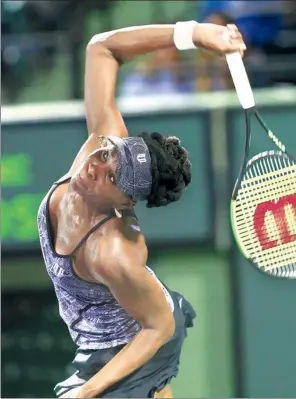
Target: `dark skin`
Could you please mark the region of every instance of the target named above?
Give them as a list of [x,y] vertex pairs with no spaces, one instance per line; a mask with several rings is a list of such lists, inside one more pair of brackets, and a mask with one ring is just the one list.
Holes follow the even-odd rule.
[[[115,104],[115,93],[117,74],[119,66],[118,59],[126,61],[138,55],[174,47],[173,37],[174,25],[148,27],[127,31],[120,31],[105,37],[94,37],[87,48],[86,55],[85,86],[85,101],[87,124],[89,137],[78,153],[69,171],[63,178],[71,177],[70,182],[60,185],[52,195],[49,206],[56,252],[63,255],[71,253],[83,236],[113,208],[121,209],[133,207],[133,202],[117,189],[115,172],[117,160],[116,149],[111,143],[107,136],[127,137],[128,133],[122,118]],[[143,235],[132,227],[137,222],[132,218],[113,218],[92,234],[76,255],[74,261],[75,273],[84,280],[105,284],[125,311],[140,323],[141,329],[137,334],[111,361],[76,392],[75,397],[87,398],[94,397],[144,364],[171,338],[175,331],[174,319],[163,292],[157,281],[146,271],[147,249]],[[194,31],[193,39],[197,46],[221,54],[233,51],[244,52],[245,47],[239,32],[233,25],[228,28],[207,24],[199,24]],[[166,387],[162,392],[157,393],[155,397],[172,397],[170,389]],[[221,36],[226,31],[230,34],[233,42],[228,42]]]

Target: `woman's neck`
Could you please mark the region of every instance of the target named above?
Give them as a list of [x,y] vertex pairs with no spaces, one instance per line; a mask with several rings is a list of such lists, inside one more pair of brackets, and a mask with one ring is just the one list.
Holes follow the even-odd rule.
[[97,222],[101,219],[109,215],[112,210],[112,206],[105,206],[105,207],[101,204],[96,202],[96,203],[84,198],[73,190],[68,185],[68,189],[61,202],[61,206],[60,208],[62,212],[66,211],[69,227],[77,227],[77,225],[89,224],[91,225]]

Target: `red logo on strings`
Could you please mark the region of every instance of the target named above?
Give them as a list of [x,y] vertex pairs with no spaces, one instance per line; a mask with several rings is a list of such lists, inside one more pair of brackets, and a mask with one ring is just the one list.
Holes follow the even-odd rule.
[[265,225],[265,218],[267,213],[271,212],[275,220],[278,231],[280,235],[280,243],[283,244],[292,242],[296,240],[296,234],[292,234],[292,233],[289,229],[288,223],[286,219],[285,208],[287,206],[292,206],[293,213],[293,217],[296,225],[296,193],[281,198],[277,201],[274,200],[262,203],[257,206],[254,214],[253,221],[254,228],[263,250],[269,249],[275,247],[279,244],[279,239],[273,240],[269,237],[267,229]]

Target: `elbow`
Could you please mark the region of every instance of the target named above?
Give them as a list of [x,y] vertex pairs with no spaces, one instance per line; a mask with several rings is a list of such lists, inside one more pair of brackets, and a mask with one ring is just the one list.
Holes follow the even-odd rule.
[[87,45],[87,49],[88,48],[96,46],[102,46],[104,42],[109,36],[109,34],[107,33],[101,33],[103,34],[98,34],[93,36],[90,40]]
[[98,35],[94,35],[88,43],[86,47],[86,51],[87,55],[103,55],[108,56],[112,55],[112,54],[107,44],[109,42],[105,40],[109,37],[105,35],[107,34],[96,34]]
[[95,39],[95,35],[89,42],[86,47],[86,58],[89,59],[98,58],[96,57],[112,59],[116,61],[119,65],[123,64],[123,62],[120,57],[117,57],[114,53],[104,41],[98,40]]
[[92,38],[88,43],[86,47],[86,54],[88,55],[99,54],[105,54],[109,53],[109,51],[107,47],[100,41],[94,40],[94,38]]
[[154,329],[156,333],[157,340],[159,341],[161,346],[168,342],[174,335],[175,333],[175,320],[173,314],[174,313],[169,312],[171,313],[164,318],[163,318]]

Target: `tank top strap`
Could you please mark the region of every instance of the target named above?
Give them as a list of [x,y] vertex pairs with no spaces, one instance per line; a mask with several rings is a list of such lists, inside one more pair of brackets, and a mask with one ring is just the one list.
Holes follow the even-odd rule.
[[[73,257],[77,251],[78,251],[91,235],[92,234],[108,221],[117,216],[115,212],[115,210],[112,210],[109,215],[99,222],[88,231],[88,232],[81,240],[74,249],[70,255],[69,253],[69,257]],[[126,209],[122,210],[119,211],[122,215],[122,217],[133,217],[137,220],[138,220],[136,215],[133,209]]]
[[[72,252],[67,255],[62,256],[65,257],[73,257],[75,254],[82,246],[87,240],[90,236],[92,234],[97,230],[104,224],[111,219],[117,216],[114,209],[112,209],[108,215],[89,230],[86,234],[79,242]],[[49,223],[50,219],[49,214],[49,203],[50,199],[56,188],[65,183],[69,181],[70,181],[71,177],[67,174],[54,183],[48,194],[47,199],[47,222]],[[134,209],[123,209],[119,211],[123,218],[124,217],[132,217],[138,220],[138,219],[134,211]]]

